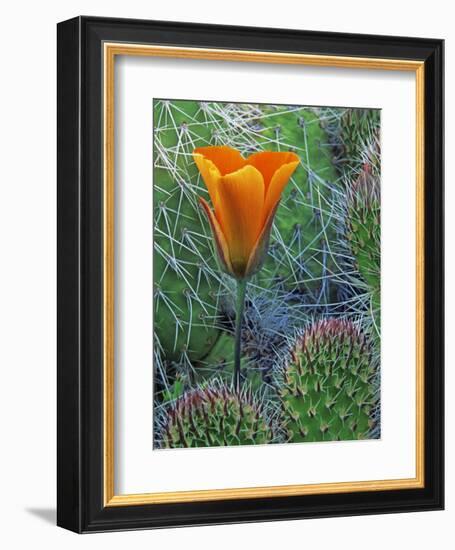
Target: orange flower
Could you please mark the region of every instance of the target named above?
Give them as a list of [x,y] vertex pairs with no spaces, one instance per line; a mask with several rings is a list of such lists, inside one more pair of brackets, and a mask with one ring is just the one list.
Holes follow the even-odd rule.
[[224,271],[239,279],[248,278],[260,269],[265,259],[271,229],[275,213],[283,190],[300,161],[299,157],[293,152],[263,152],[255,153],[244,159],[238,150],[226,146],[200,147],[194,150],[193,157],[208,190],[214,208],[213,212],[204,198],[200,199],[210,223],[219,258]]

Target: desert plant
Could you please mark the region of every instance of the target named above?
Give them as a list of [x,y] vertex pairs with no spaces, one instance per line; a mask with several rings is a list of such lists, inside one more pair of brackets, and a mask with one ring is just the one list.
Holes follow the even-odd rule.
[[[271,232],[269,253],[262,270],[250,279],[246,295],[242,344],[242,377],[247,386],[261,391],[261,400],[272,406],[285,401],[276,396],[287,388],[282,366],[285,361],[290,375],[292,362],[287,360],[289,343],[296,349],[303,338],[301,327],[317,325],[316,319],[338,318],[341,323],[351,323],[365,341],[370,358],[368,368],[375,371],[368,383],[374,390],[372,411],[367,421],[373,428],[365,429],[365,415],[354,433],[329,429],[320,439],[378,436],[380,411],[377,389],[379,384],[380,278],[380,192],[379,111],[341,108],[260,105],[176,100],[154,100],[154,258],[155,406],[160,412],[173,410],[184,398],[211,386],[214,379],[231,381],[234,362],[235,285],[217,269],[216,254],[206,219],[198,203],[199,195],[209,201],[209,197],[192,156],[194,149],[210,145],[226,145],[238,149],[244,157],[258,151],[294,151],[300,159],[300,165],[283,193]],[[286,415],[286,429],[293,432],[293,426]],[[322,352],[318,359],[321,366],[325,360]]]
[[282,416],[288,441],[295,442],[361,439],[368,437],[375,425],[375,421],[372,412],[377,402],[377,389],[376,384],[377,366],[371,343],[358,324],[346,319],[331,318],[315,322],[297,336],[283,370],[280,397],[282,405]]
[[165,448],[196,447],[247,445],[270,443],[274,437],[274,429],[259,399],[252,393],[251,389],[244,386],[239,394],[232,386],[228,386],[221,382],[213,382],[209,385],[194,389],[188,392],[167,407],[161,419],[160,433],[161,437],[161,446]]
[[369,167],[365,168],[351,186],[347,195],[346,212],[345,238],[354,259],[354,266],[361,277],[355,282],[361,290],[366,292],[368,297],[367,308],[373,321],[375,335],[380,336],[380,250],[381,237],[380,214],[380,190],[378,178],[371,173]]
[[315,306],[331,301],[332,279],[337,268],[331,252],[330,243],[335,237],[333,218],[332,192],[337,176],[332,160],[331,152],[326,133],[319,123],[319,113],[316,109],[278,106],[268,108],[267,115],[262,118],[261,146],[283,150],[287,148],[294,148],[300,158],[302,168],[295,173],[292,184],[285,189],[278,209],[272,234],[269,258],[258,279],[260,284],[268,288],[281,285],[284,292],[292,292],[298,300],[305,300]]
[[[331,108],[323,108],[324,115],[321,117],[322,125],[326,131],[333,149],[333,162],[341,176],[342,181],[349,183],[358,176],[365,162],[365,153],[372,143],[379,140],[381,110],[375,109],[350,108],[338,110]],[[374,175],[380,175],[380,160],[379,156],[374,159],[373,170]]]
[[156,344],[163,352],[166,360],[184,364],[200,359],[209,352],[219,336],[218,318],[221,280],[213,257],[210,236],[197,199],[197,193],[205,192],[198,182],[197,170],[190,159],[194,136],[193,124],[197,126],[197,139],[210,140],[211,130],[202,121],[198,122],[200,108],[197,102],[160,101],[155,103],[154,115],[157,122],[154,137],[155,160],[154,173],[154,321]]

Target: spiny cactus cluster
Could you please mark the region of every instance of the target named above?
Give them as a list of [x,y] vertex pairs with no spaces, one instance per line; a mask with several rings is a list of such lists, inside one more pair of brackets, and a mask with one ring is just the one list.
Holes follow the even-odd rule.
[[344,286],[344,291],[348,290],[356,303],[358,311],[362,304],[371,322],[370,331],[376,339],[376,345],[380,346],[380,276],[381,254],[381,236],[380,213],[381,208],[380,185],[380,177],[377,171],[377,165],[380,154],[379,141],[376,136],[364,152],[364,163],[347,187],[344,200],[341,204],[342,214],[342,222],[340,232],[341,237],[338,248],[343,256],[345,268],[349,275],[350,287]]
[[[364,109],[360,108],[340,110],[337,117],[330,116],[323,118],[323,126],[328,134],[333,148],[334,158],[334,163],[346,182],[348,183],[358,175],[367,159],[369,147],[379,140],[380,118],[380,109]],[[374,175],[380,175],[380,157],[375,157],[373,165]]]
[[[165,447],[251,444],[251,425],[258,414],[261,419],[253,443],[367,438],[380,437],[380,114],[380,110],[250,104],[176,100],[154,100],[154,348],[155,398],[155,447]],[[242,338],[242,371],[246,390],[239,397],[229,389],[232,379],[235,317],[233,281],[218,269],[209,227],[197,197],[210,198],[191,155],[195,148],[210,145],[226,145],[239,149],[245,157],[256,151],[294,151],[302,161],[284,191],[272,228],[268,257],[262,270],[248,283]],[[216,413],[207,429],[201,403],[210,403],[210,393]],[[230,430],[241,409],[251,411],[242,419],[241,438]],[[219,413],[226,405],[230,421],[220,427]],[[342,389],[338,388],[342,371],[345,376]]]
[[270,443],[274,437],[273,425],[267,417],[262,405],[257,401],[250,389],[243,389],[240,394],[226,385],[218,383],[213,383],[208,386],[194,389],[178,399],[168,409],[161,429],[162,447],[167,448],[225,446],[263,444]]
[[379,320],[380,310],[380,245],[381,239],[380,230],[380,203],[379,182],[377,178],[371,174],[367,166],[353,184],[348,195],[346,223],[346,238],[352,252],[354,260],[354,266],[360,275],[362,280],[359,286],[363,286],[370,296],[371,311],[379,328],[380,324]]
[[[206,193],[198,181],[197,171],[190,159],[194,146],[192,121],[200,107],[193,102],[174,102],[162,101],[155,109],[155,119],[158,123],[155,129],[154,140],[154,303],[156,345],[164,352],[166,359],[187,365],[207,354],[215,343],[219,335],[218,324],[218,293],[222,283],[212,253],[210,236],[198,204],[197,195]],[[198,139],[209,139],[212,131],[202,123],[197,123]]]
[[334,266],[328,250],[327,241],[335,238],[334,228],[329,222],[331,214],[329,199],[337,175],[329,152],[330,148],[325,131],[321,128],[319,112],[311,109],[299,109],[281,114],[280,108],[271,110],[272,116],[263,118],[264,134],[272,143],[276,140],[278,150],[283,149],[295,150],[300,156],[303,169],[297,170],[293,178],[293,184],[285,188],[275,220],[273,238],[268,261],[258,277],[261,284],[268,288],[280,285],[285,290],[305,299],[315,306],[330,299]]
[[345,440],[366,438],[373,427],[375,423],[371,413],[377,401],[377,389],[375,385],[376,368],[373,357],[372,345],[357,324],[349,320],[333,318],[316,322],[297,338],[283,373],[283,381],[280,392],[287,440],[293,442]]

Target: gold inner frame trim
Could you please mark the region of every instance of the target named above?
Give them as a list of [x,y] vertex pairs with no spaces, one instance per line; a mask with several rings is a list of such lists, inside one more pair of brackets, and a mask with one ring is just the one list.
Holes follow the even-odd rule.
[[[116,506],[258,498],[263,498],[318,494],[327,494],[419,488],[424,487],[424,61],[419,61],[283,53],[237,50],[193,48],[121,43],[103,43],[103,110],[104,116],[103,173],[104,209],[103,221],[104,235],[103,279],[104,363],[104,500],[105,506]],[[380,70],[410,71],[415,73],[416,85],[416,342],[416,433],[415,450],[416,477],[412,478],[258,487],[115,495],[114,413],[114,337],[115,333],[114,312],[114,249],[114,156],[115,130],[114,125],[115,59],[117,55],[134,56],[147,56],[172,58],[267,63]]]

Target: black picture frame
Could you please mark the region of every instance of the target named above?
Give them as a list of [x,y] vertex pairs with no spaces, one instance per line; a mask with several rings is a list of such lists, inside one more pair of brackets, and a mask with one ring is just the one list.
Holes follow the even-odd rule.
[[[405,37],[378,36],[167,22],[88,17],[78,17],[58,24],[58,227],[58,295],[58,496],[57,525],[79,533],[149,528],[405,512],[444,509],[444,383],[443,362],[444,345],[443,134],[443,99],[444,45],[442,40]],[[103,269],[102,176],[103,172],[102,43],[122,42],[217,48],[424,61],[425,91],[424,254],[424,378],[425,483],[423,488],[329,494],[108,507],[104,505],[103,420]]]

